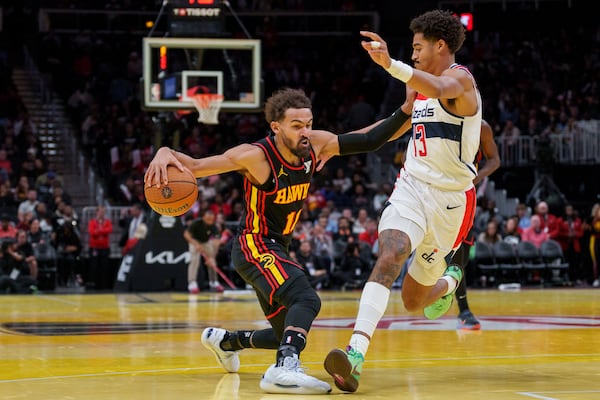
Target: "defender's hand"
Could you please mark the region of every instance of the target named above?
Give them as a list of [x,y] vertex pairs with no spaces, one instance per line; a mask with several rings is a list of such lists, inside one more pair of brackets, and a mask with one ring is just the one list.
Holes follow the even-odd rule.
[[[360,31],[360,34],[370,39],[370,41],[361,41],[362,48],[366,50],[373,61],[381,66],[385,69],[388,69],[391,65],[391,58],[388,51],[387,43],[376,33],[368,31]],[[379,42],[379,46],[372,46],[371,41]]]

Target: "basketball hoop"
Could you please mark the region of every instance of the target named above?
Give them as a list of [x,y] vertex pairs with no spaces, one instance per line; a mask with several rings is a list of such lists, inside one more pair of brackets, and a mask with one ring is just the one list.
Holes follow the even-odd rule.
[[218,124],[218,116],[224,97],[224,95],[212,93],[198,93],[190,97],[199,114],[198,118],[198,122],[201,122],[205,124]]

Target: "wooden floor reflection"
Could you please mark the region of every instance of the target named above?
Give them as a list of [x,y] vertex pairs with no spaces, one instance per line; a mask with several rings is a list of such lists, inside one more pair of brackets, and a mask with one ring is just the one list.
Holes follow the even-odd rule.
[[[205,326],[215,325],[230,328],[262,328],[265,324],[253,294],[220,294],[147,293],[143,294],[89,294],[18,296],[0,296],[0,399],[195,399],[220,399],[224,400],[318,398],[327,396],[294,396],[264,394],[258,386],[261,375],[274,360],[274,351],[246,350],[241,354],[242,366],[239,374],[226,374],[218,366],[212,356],[199,342],[199,334]],[[368,353],[359,390],[352,399],[503,399],[589,400],[600,398],[600,289],[533,289],[514,292],[475,290],[470,292],[471,307],[483,323],[481,332],[456,331],[456,309],[438,321],[429,321],[406,312],[402,306],[399,292],[393,292],[388,309]],[[347,344],[360,292],[333,293],[321,292],[323,306],[302,356],[303,364],[311,374],[332,383],[321,365],[327,350]],[[335,389],[327,397],[349,396]]]

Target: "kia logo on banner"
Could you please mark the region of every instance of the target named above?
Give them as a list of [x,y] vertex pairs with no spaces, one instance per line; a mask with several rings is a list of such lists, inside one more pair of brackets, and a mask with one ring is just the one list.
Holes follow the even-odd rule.
[[177,255],[172,251],[164,251],[157,254],[154,251],[150,251],[145,254],[145,264],[177,264],[183,262],[187,265],[190,260],[190,255],[188,251],[184,253]]
[[166,217],[152,212],[148,221],[148,232],[146,238],[140,241],[122,260],[115,284],[115,291],[169,291],[173,290],[182,291],[187,291],[187,268],[190,258],[187,241],[182,237],[185,228],[180,217]]

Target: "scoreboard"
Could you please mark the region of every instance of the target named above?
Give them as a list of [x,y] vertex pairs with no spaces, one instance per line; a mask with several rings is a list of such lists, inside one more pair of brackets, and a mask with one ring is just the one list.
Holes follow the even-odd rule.
[[169,32],[172,37],[215,37],[222,36],[224,32],[224,27],[223,2],[220,0],[169,0],[169,7],[168,11],[169,19]]

